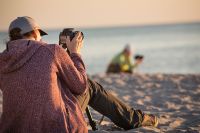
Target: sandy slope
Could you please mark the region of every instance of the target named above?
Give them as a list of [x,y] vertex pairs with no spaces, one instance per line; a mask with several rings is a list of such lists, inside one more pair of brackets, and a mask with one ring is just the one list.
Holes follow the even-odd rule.
[[[150,112],[157,115],[159,118],[160,123],[158,128],[141,128],[125,131],[119,128],[114,126],[109,120],[110,119],[105,118],[100,127],[100,131],[95,132],[108,132],[119,133],[123,132],[127,133],[144,132],[168,132],[172,133],[179,132],[191,132],[196,133],[200,132],[200,75],[180,75],[176,74],[172,75],[168,74],[133,74],[135,75],[124,74],[116,75],[118,74],[107,75],[103,74],[100,74],[92,76],[95,80],[100,82],[105,88],[121,99],[125,102],[137,109],[141,109],[146,112]],[[97,121],[101,118],[101,114],[98,113],[92,110],[93,116]],[[2,113],[2,95],[0,92],[0,110]]]
[[[119,133],[120,132],[168,132],[172,133],[179,132],[200,132],[200,75],[185,75],[173,74],[175,75],[167,74],[138,74],[130,75],[124,74],[116,75],[118,74],[110,75],[100,74],[98,75],[94,75],[93,78],[101,83],[106,89],[111,91],[115,95],[121,99],[125,102],[137,109],[141,109],[146,112],[150,112],[157,115],[160,123],[158,128],[140,128],[132,130],[126,131],[121,130],[113,126],[112,122],[107,119],[104,121],[100,127],[101,131],[106,130],[109,132]],[[101,115],[93,110],[93,115],[97,120],[100,119]]]

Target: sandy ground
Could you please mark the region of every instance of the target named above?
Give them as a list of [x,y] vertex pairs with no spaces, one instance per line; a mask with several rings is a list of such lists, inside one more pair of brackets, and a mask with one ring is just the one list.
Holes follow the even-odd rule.
[[[114,126],[110,120],[105,118],[101,125],[99,126],[100,132],[127,133],[153,132],[154,133],[160,132],[179,133],[185,132],[200,133],[200,74],[198,75],[163,74],[132,74],[134,75],[126,74],[114,74],[110,75],[100,74],[93,76],[93,80],[94,79],[102,84],[106,89],[110,91],[116,96],[126,103],[130,105],[136,109],[140,109],[147,113],[151,113],[156,114],[159,118],[159,126],[156,128],[149,127],[144,128],[140,128],[127,131],[122,130]],[[98,113],[91,109],[93,116],[96,120],[100,120],[101,114]]]
[[[161,74],[132,74],[134,75],[126,74],[113,74],[109,75],[101,74],[96,75],[92,75],[93,79],[97,81],[103,85],[105,89],[109,90],[116,96],[126,103],[130,105],[136,109],[140,109],[147,113],[151,113],[156,114],[159,118],[159,126],[156,128],[149,127],[141,128],[125,131],[115,126],[109,119],[105,118],[101,125],[99,127],[100,131],[88,131],[91,133],[111,132],[114,133],[139,133],[143,132],[152,133],[162,132],[177,133],[187,132],[198,133],[200,132],[200,74],[198,75]],[[92,115],[98,122],[102,116],[102,115],[95,111],[91,109]],[[2,112],[2,95],[0,92],[0,112]]]

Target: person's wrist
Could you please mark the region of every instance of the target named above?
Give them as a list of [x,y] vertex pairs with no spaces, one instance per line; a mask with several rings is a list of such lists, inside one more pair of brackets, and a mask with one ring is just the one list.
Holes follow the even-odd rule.
[[70,50],[70,53],[78,53],[78,51],[76,50]]
[[81,54],[79,53],[70,53],[70,57],[78,56],[81,57]]
[[80,54],[80,52],[76,51],[72,51],[69,53],[73,54],[71,53]]

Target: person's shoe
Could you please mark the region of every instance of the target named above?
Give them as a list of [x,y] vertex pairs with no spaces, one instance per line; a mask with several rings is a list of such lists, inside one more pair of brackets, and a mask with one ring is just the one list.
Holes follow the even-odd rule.
[[143,119],[141,126],[150,126],[157,127],[158,123],[158,119],[155,115],[151,114],[144,114]]

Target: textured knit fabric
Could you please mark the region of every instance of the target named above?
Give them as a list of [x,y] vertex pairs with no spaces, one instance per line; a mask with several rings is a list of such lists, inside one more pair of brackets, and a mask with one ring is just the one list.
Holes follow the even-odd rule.
[[84,133],[88,132],[86,123],[81,110],[74,96],[85,93],[87,88],[87,78],[83,61],[79,55],[74,53],[69,56],[59,45],[48,45],[45,43],[31,40],[21,39],[19,40],[8,42],[8,49],[1,53],[0,54],[0,88],[3,93],[3,112],[0,121],[0,133],[10,132],[23,133]]

